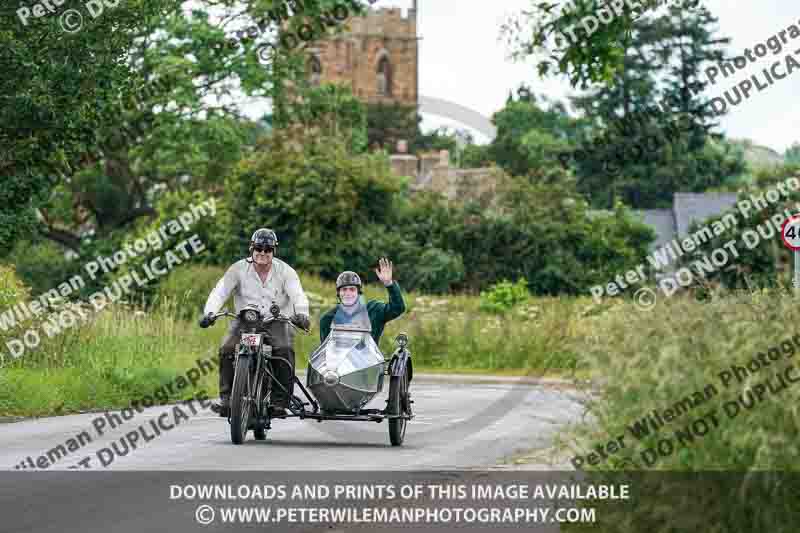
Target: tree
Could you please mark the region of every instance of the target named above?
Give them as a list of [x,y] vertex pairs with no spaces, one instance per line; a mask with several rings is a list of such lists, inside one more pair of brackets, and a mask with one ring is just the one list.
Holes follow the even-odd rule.
[[[609,3],[592,0],[573,0],[562,7],[555,3],[531,0],[531,8],[511,17],[502,27],[502,32],[512,49],[512,57],[518,60],[526,60],[532,56],[537,58],[537,72],[540,77],[558,73],[568,75],[573,86],[587,87],[591,83],[610,83],[614,76],[623,68],[625,48],[634,29],[635,20],[644,13],[663,4],[663,0],[639,0],[633,4],[639,8],[633,11],[629,2],[621,2],[616,9]],[[685,0],[684,6],[696,6],[699,0]]]
[[576,153],[576,171],[580,190],[598,207],[612,207],[617,198],[637,208],[663,207],[670,205],[675,191],[698,192],[721,185],[739,175],[745,168],[738,153],[722,142],[706,147],[707,132],[716,125],[712,120],[713,114],[697,91],[703,88],[701,70],[707,62],[722,59],[720,47],[727,39],[714,38],[712,28],[717,20],[703,7],[670,7],[665,15],[657,18],[645,17],[636,22],[624,52],[623,69],[614,84],[601,85],[588,94],[573,100],[595,124],[593,130]]
[[[62,31],[59,16],[28,17],[24,23],[17,17],[17,6],[7,5],[0,11],[3,30],[0,34],[0,64],[4,65],[0,86],[0,179],[4,185],[0,197],[0,253],[7,252],[14,241],[36,228],[36,207],[47,198],[50,189],[85,160],[86,148],[95,144],[95,130],[109,119],[100,103],[129,97],[133,89],[132,66],[124,60],[136,37],[150,33],[159,21],[177,8],[178,3],[172,0],[132,0],[105,11],[95,19],[86,22],[82,30],[72,34]],[[72,0],[62,4],[61,8],[85,9],[82,2]],[[50,237],[59,239],[58,229],[51,228]]]
[[350,152],[354,154],[366,152],[368,141],[367,113],[365,106],[352,93],[351,89],[344,85],[324,84],[318,87],[307,87],[298,93],[299,98],[291,104],[291,115],[293,122],[303,125],[308,128],[319,128],[324,135],[336,138],[344,138]]
[[535,180],[559,171],[558,154],[568,149],[580,130],[580,123],[569,116],[563,104],[559,102],[551,103],[543,99],[543,103],[548,106],[540,105],[536,95],[530,95],[516,100],[511,98],[503,109],[493,115],[492,120],[497,128],[497,135],[488,148],[489,157],[508,173],[517,176],[528,176]]
[[380,148],[390,152],[394,151],[398,140],[406,140],[412,153],[417,148],[414,143],[420,134],[419,124],[422,120],[414,106],[407,106],[399,103],[385,104],[381,102],[367,105],[367,117],[368,143],[370,148]]
[[350,154],[343,138],[327,136],[320,129],[309,129],[300,124],[274,131],[272,135],[261,140],[256,151],[238,165],[235,172],[226,180],[224,202],[227,208],[220,220],[221,232],[232,236],[222,254],[226,257],[239,257],[246,251],[252,228],[263,226],[267,220],[285,246],[279,246],[279,256],[292,264],[301,264],[305,270],[332,279],[345,268],[367,273],[378,252],[389,253],[376,248],[394,214],[394,198],[403,188],[403,183],[392,175],[387,159],[381,154]]
[[[10,65],[10,75],[3,78],[4,94],[17,93],[3,105],[2,145],[10,149],[0,157],[0,169],[8,186],[0,195],[5,211],[0,212],[0,247],[8,248],[13,241],[36,226],[47,237],[78,253],[83,235],[90,232],[100,239],[142,217],[155,215],[154,205],[160,193],[188,188],[220,188],[229,168],[240,158],[255,125],[242,119],[243,112],[230,100],[236,89],[255,97],[274,97],[287,82],[299,78],[303,50],[284,50],[265,65],[255,51],[274,38],[262,31],[270,22],[253,23],[270,7],[285,8],[287,0],[276,0],[268,4],[249,0],[240,5],[205,0],[200,4],[186,0],[141,0],[107,9],[92,25],[68,39],[52,39],[58,17],[31,19],[31,26],[21,28],[17,20],[2,37],[4,64]],[[334,6],[334,0],[318,0],[293,11],[281,24],[318,23],[324,8]],[[233,37],[224,30],[229,23],[251,20],[247,33]],[[219,23],[212,21],[204,8],[221,7]],[[182,8],[192,6],[191,14]]]
[[786,150],[784,155],[786,163],[796,165],[800,165],[800,143],[795,142]]

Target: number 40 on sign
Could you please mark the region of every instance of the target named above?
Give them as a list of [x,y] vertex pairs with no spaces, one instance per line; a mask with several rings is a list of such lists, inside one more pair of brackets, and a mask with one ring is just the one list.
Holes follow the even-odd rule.
[[795,289],[800,289],[800,215],[793,215],[786,220],[783,224],[781,230],[782,239],[785,246],[794,251],[794,275],[793,282]]

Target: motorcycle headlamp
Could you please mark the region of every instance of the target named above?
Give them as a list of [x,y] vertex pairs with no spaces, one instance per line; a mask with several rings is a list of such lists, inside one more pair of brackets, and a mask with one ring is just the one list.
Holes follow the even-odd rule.
[[258,321],[259,316],[258,313],[254,310],[248,310],[244,313],[244,317],[245,321],[250,322],[254,322]]

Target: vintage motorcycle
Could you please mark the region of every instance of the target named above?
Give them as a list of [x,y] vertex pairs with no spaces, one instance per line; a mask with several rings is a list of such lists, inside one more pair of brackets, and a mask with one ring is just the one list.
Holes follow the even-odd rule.
[[[212,316],[213,321],[222,316],[239,319],[242,333],[240,343],[236,345],[234,367],[235,371],[230,401],[230,417],[231,439],[234,444],[242,444],[251,428],[256,440],[264,440],[272,422],[271,395],[276,386],[288,392],[276,378],[274,371],[277,364],[284,364],[290,367],[294,382],[308,401],[304,401],[294,394],[290,397],[288,410],[292,413],[278,418],[298,417],[302,419],[380,422],[387,418],[391,445],[398,446],[404,442],[407,422],[414,417],[409,386],[413,373],[407,335],[402,332],[395,340],[397,348],[389,359],[385,359],[372,338],[369,329],[350,325],[334,325],[330,334],[309,358],[307,377],[308,389],[299,381],[290,362],[285,358],[272,355],[274,348],[290,346],[289,327],[308,333],[295,325],[290,318],[281,315],[279,307],[273,303],[270,309],[271,316],[264,317],[255,306],[245,307],[238,315],[225,311]],[[388,404],[384,410],[364,408],[382,390],[385,375],[390,376]]]

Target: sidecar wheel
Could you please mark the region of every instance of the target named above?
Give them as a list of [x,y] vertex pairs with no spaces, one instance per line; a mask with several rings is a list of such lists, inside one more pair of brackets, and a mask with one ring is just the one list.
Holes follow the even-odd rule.
[[252,402],[244,399],[245,396],[251,396],[249,389],[250,379],[250,359],[247,357],[239,357],[236,364],[233,387],[230,401],[231,403],[231,415],[230,419],[231,437],[233,443],[238,445],[243,443],[247,434]]
[[[407,414],[403,406],[407,404],[408,384],[408,377],[406,372],[402,377],[394,376],[390,378],[389,393],[389,402],[387,408],[388,413],[394,415],[403,414]],[[403,444],[407,424],[407,420],[403,418],[391,418],[389,421],[389,433],[392,446],[399,446]]]

